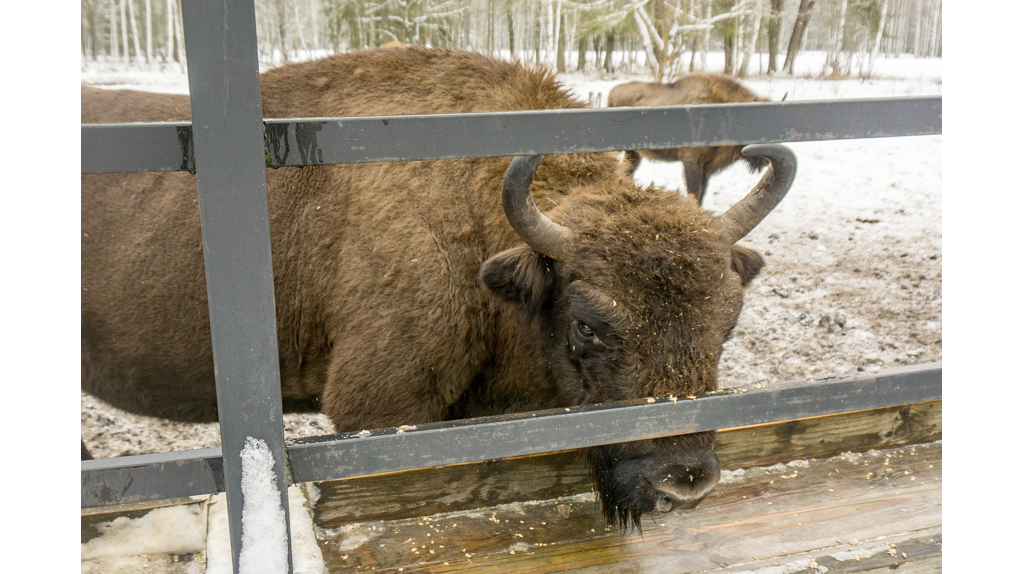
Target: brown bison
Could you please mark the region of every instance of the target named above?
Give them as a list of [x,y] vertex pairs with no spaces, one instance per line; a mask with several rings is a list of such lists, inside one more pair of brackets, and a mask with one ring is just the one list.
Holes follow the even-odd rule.
[[[639,106],[656,106],[764,102],[769,100],[758,96],[729,76],[717,74],[692,73],[670,84],[631,82],[618,85],[611,89],[608,96],[608,107]],[[641,158],[662,161],[680,161],[683,165],[683,173],[688,193],[697,199],[698,204],[702,204],[710,176],[743,158],[754,173],[767,165],[765,158],[741,155],[741,146],[715,146],[627,151],[626,156],[630,174],[636,169]]]
[[[689,196],[635,185],[613,153],[491,158],[281,168],[267,171],[282,391],[286,411],[322,409],[340,432],[653,396],[701,395],[715,389],[718,358],[740,312],[744,288],[764,265],[759,254],[735,244],[770,211],[789,187],[795,167],[793,156],[782,146],[762,146],[755,152],[776,162],[764,185],[719,218],[706,212]],[[82,386],[87,392],[128,411],[182,421],[217,421],[217,411],[196,180],[189,172],[82,175]],[[348,53],[274,69],[260,76],[265,117],[325,117],[583,108],[545,72],[475,54],[413,47]],[[713,432],[592,448],[588,456],[608,521],[637,525],[643,513],[696,506],[719,481]],[[82,89],[82,121],[115,122],[188,118],[187,97]]]

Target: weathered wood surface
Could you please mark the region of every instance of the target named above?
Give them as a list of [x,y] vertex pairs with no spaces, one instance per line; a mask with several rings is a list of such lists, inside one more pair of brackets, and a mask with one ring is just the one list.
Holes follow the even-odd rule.
[[[205,558],[202,552],[176,554],[160,553],[122,553],[83,558],[81,562],[81,574],[133,573],[194,574],[205,571]],[[84,550],[86,543],[101,535],[100,525],[122,518],[133,519],[141,518],[156,509],[184,505],[196,505],[201,507],[201,512],[205,512],[205,507],[209,499],[208,495],[199,497],[188,497],[81,510],[81,542]],[[174,532],[168,532],[167,536],[173,536]]]
[[715,571],[737,572],[779,565],[780,572],[819,571],[811,564],[826,565],[830,572],[878,571],[896,566],[902,571],[933,571],[941,567],[941,443],[934,443],[749,469],[726,474],[725,480],[697,510],[644,520],[644,535],[622,533],[603,526],[593,494],[400,520],[364,522],[326,531],[320,543],[330,572],[511,572],[538,573],[572,571],[594,574],[624,573],[649,574]]
[[[321,527],[334,528],[356,521],[390,520],[477,508],[518,501],[541,500],[590,492],[591,482],[579,450],[542,455],[406,472],[380,476],[318,483],[321,494],[316,510],[315,522]],[[941,440],[941,400],[923,403],[718,432],[716,449],[726,469],[771,464],[804,458],[821,458],[848,451],[854,452]]]
[[179,505],[202,504],[209,500],[209,496],[201,496],[197,497],[184,497],[172,499],[85,509],[81,509],[81,543],[84,544],[99,535],[98,525],[111,521],[119,517],[126,517],[130,519],[138,518],[147,514],[153,509]]

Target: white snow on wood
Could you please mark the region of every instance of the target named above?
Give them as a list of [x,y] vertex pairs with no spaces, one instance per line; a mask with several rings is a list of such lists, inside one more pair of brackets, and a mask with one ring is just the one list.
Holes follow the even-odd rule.
[[311,503],[307,502],[300,485],[293,485],[288,488],[292,549],[293,574],[325,574],[327,570],[321,551],[316,539],[311,513]]
[[280,500],[281,495],[274,470],[274,457],[265,441],[248,436],[241,454],[242,464],[242,478],[241,483],[243,499],[242,520],[242,543],[239,559],[239,574],[277,574],[288,570],[288,540],[285,525],[285,513]]
[[[299,485],[294,485],[288,488],[292,541],[293,574],[326,574],[326,566],[315,536],[310,507]],[[206,574],[232,574],[231,554],[227,507],[225,493],[214,496],[209,508],[207,539],[207,565]],[[308,493],[311,489],[317,492],[313,483],[305,484]]]
[[154,509],[145,515],[138,518],[119,517],[110,522],[98,525],[100,536],[81,545],[81,556],[83,560],[108,556],[123,556],[145,554],[183,554],[201,552],[205,549],[206,529],[206,511],[198,504],[188,504]]
[[756,570],[744,570],[736,572],[736,574],[795,574],[799,572],[805,572],[812,571],[820,573],[828,572],[828,568],[820,567],[811,558],[806,558],[783,564],[764,567]]
[[206,574],[233,574],[226,494],[222,493],[212,497],[208,512],[208,523],[206,545]]

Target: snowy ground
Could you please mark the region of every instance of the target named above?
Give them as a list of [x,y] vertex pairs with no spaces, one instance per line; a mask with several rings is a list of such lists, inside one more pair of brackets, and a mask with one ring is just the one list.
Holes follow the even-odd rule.
[[[732,341],[726,344],[721,364],[721,386],[744,386],[767,380],[811,380],[878,368],[942,360],[942,345],[941,136],[791,143],[801,165],[794,185],[784,202],[743,241],[766,255],[767,265],[749,289],[743,313]],[[97,457],[209,447],[220,443],[216,424],[181,424],[131,415],[110,407],[82,393],[82,437]],[[829,81],[803,77],[752,78],[747,85],[775,101],[788,92],[787,100],[925,95],[942,94],[941,59],[878,59],[872,81]],[[82,70],[82,82],[107,87],[129,87],[162,92],[187,93],[187,80],[180,70],[138,72],[103,66]],[[705,207],[716,212],[724,211],[752,187],[757,177],[736,165],[711,179]],[[590,92],[606,94],[617,83],[646,78],[640,75],[588,76],[567,73],[561,77],[585,102]],[[684,189],[680,164],[642,162],[635,176],[641,184],[654,183],[670,189]],[[286,415],[286,437],[328,434],[332,426],[325,416]],[[823,54],[811,52],[797,58],[797,76],[819,73]],[[722,54],[711,54],[709,65],[713,69]]]

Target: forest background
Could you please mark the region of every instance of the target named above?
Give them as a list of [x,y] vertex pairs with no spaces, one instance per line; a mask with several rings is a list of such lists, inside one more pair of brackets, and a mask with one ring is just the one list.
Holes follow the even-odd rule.
[[[795,60],[802,49],[825,52],[825,59],[816,77],[835,79],[870,76],[876,58],[905,56],[942,57],[942,0],[365,0],[255,0],[260,63],[267,68],[292,60],[305,60],[335,52],[374,47],[393,42],[478,51],[546,66],[557,72],[644,73],[665,83],[691,71],[722,72],[743,78],[768,73],[793,74]],[[81,0],[81,54],[83,67],[106,62],[132,63],[147,69],[183,68],[185,61],[180,0]],[[709,69],[709,51],[724,52],[724,69]]]

